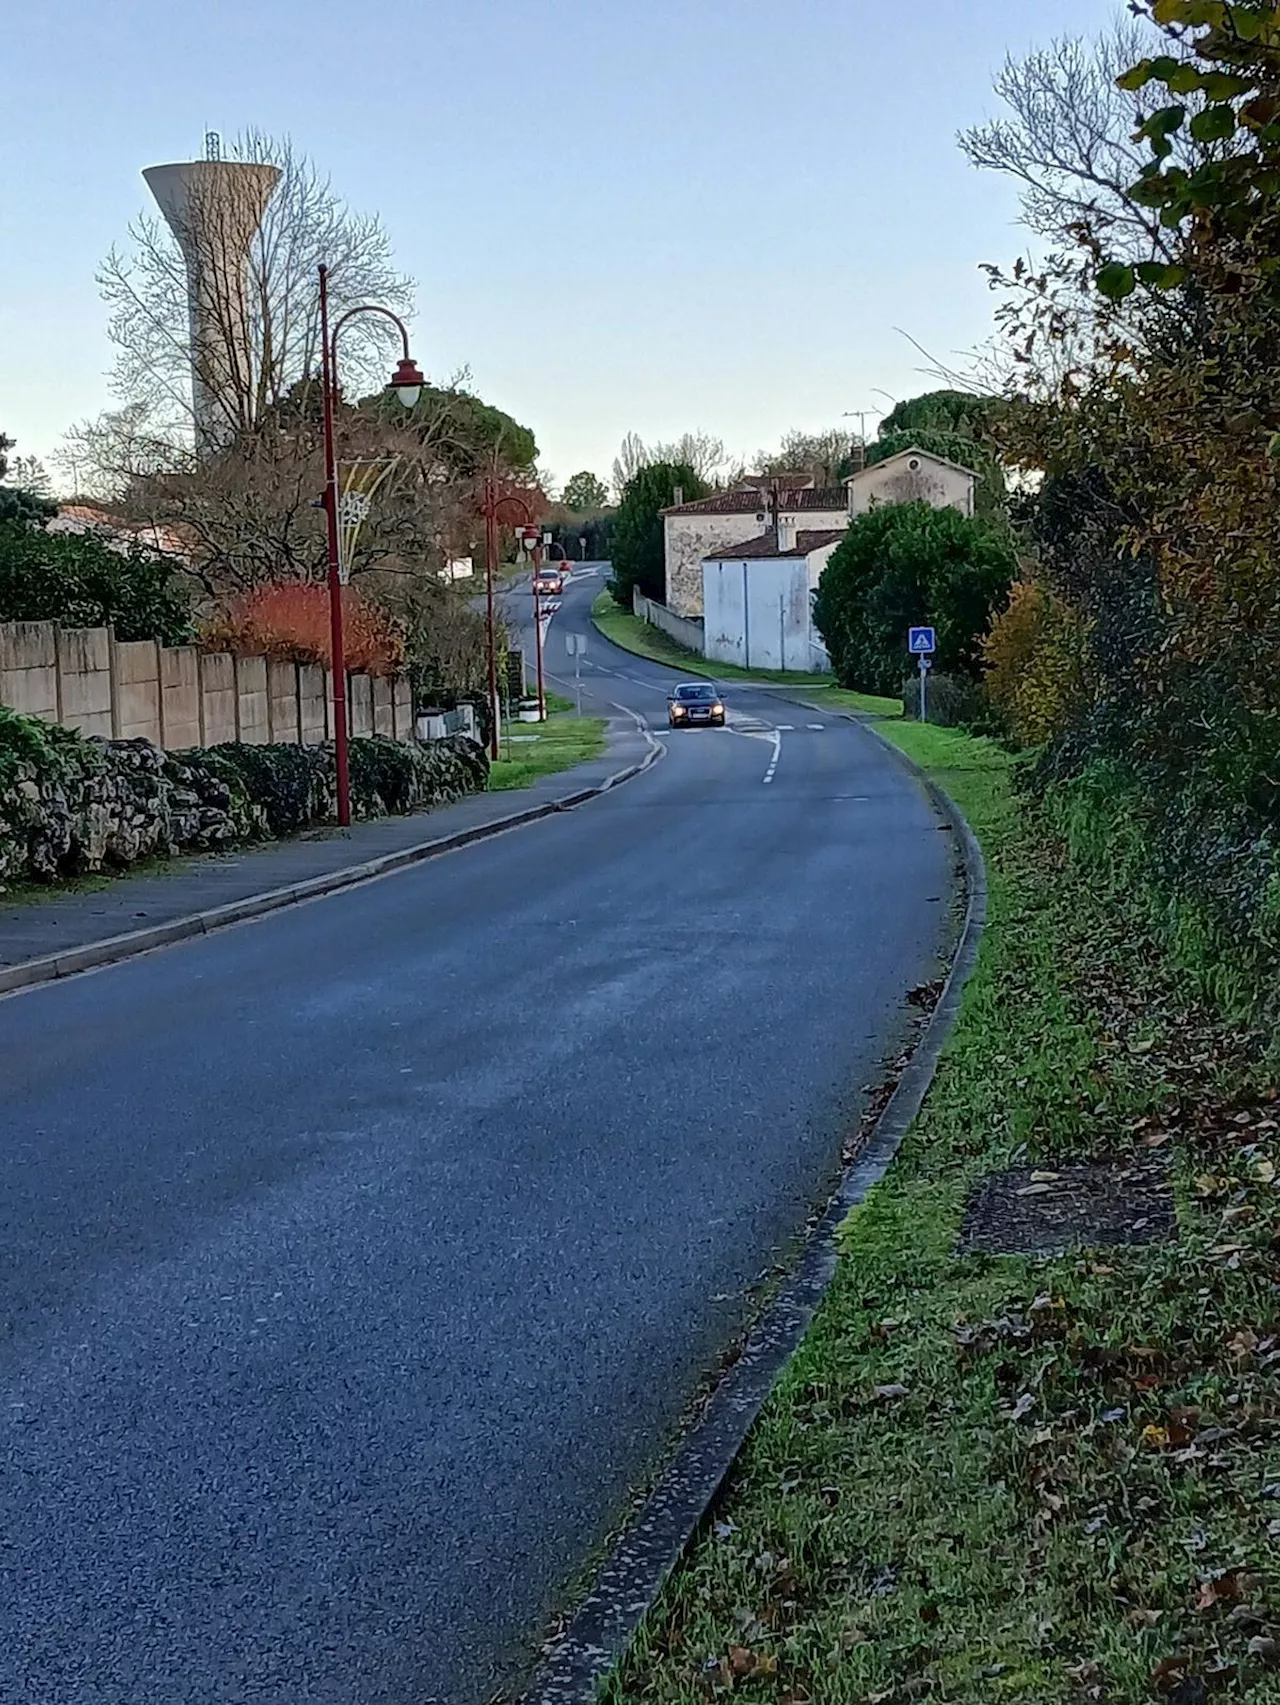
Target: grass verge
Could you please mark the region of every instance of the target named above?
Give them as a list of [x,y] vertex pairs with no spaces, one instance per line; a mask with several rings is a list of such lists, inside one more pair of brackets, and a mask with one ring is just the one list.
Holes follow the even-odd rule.
[[[950,792],[981,839],[990,872],[989,922],[978,964],[926,1105],[885,1180],[844,1225],[836,1277],[814,1325],[762,1413],[714,1510],[602,1693],[610,1705],[689,1705],[724,1698],[788,1705],[902,1705],[918,1699],[1060,1705],[1089,1701],[1280,1699],[1280,1437],[1275,1090],[1260,1077],[1261,1039],[1229,1030],[1194,1002],[1131,908],[1094,892],[1035,809],[1016,795],[1012,761],[993,744],[951,731],[895,723],[891,736]],[[1049,1256],[957,1253],[965,1200],[987,1172],[1105,1159],[1135,1166],[1167,1164],[1177,1203],[1178,1240]]]
[[626,651],[675,668],[688,675],[726,681],[757,682],[803,688],[815,705],[833,709],[850,709],[878,716],[893,717],[902,716],[901,700],[850,692],[835,686],[832,676],[793,671],[749,670],[735,665],[715,663],[679,645],[664,632],[619,608],[607,591],[596,596],[591,611],[593,623],[605,638]]
[[557,773],[600,756],[605,750],[605,720],[597,718],[579,718],[571,714],[571,701],[555,693],[546,693],[548,717],[543,724],[511,722],[504,725],[502,750],[505,755],[490,767],[489,791],[503,791],[526,786],[543,776]]

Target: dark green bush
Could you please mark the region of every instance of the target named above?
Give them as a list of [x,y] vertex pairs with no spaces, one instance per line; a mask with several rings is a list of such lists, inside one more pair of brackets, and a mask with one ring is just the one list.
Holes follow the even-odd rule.
[[230,742],[211,748],[211,755],[230,767],[239,777],[250,800],[264,811],[270,834],[285,837],[331,815],[335,787],[332,748],[281,744],[259,745]]
[[121,640],[154,639],[170,646],[185,643],[193,636],[191,604],[169,561],[133,546],[120,552],[93,534],[48,533],[39,526],[14,520],[0,523],[0,621],[57,621],[72,628],[112,625]]
[[[937,726],[970,728],[985,732],[991,728],[993,719],[980,683],[968,677],[930,671],[926,693],[926,712],[928,721]],[[901,689],[904,717],[919,720],[920,708],[920,679],[917,671],[905,679]]]

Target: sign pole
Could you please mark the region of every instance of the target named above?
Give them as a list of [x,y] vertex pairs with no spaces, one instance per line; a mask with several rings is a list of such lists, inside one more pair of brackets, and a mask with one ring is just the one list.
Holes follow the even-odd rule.
[[920,719],[922,723],[927,722],[927,690],[928,660],[922,654],[919,659],[920,695]]

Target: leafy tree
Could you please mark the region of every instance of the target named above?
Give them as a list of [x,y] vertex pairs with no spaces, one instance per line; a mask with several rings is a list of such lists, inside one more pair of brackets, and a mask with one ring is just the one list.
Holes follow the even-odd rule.
[[572,476],[566,484],[561,501],[572,511],[579,513],[604,510],[608,505],[608,490],[602,481],[590,471],[584,470]]
[[0,482],[5,479],[8,469],[8,451],[14,448],[14,440],[7,437],[4,433],[0,433]]
[[124,551],[91,534],[52,533],[20,521],[0,521],[0,621],[57,621],[72,627],[114,626],[119,639],[155,639],[167,644],[185,644],[193,633],[190,602],[167,559],[134,545]]
[[687,502],[708,494],[709,488],[689,464],[658,462],[640,468],[627,482],[614,520],[612,554],[613,573],[608,587],[618,605],[630,609],[633,587],[639,586],[643,594],[660,602],[665,596],[664,531],[661,510],[674,504],[677,488]]
[[896,694],[908,670],[907,631],[912,624],[931,623],[937,631],[936,667],[949,674],[978,676],[982,659],[981,642],[994,610],[1006,596],[1018,564],[1008,531],[949,508],[937,509],[924,502],[879,505],[854,521],[824,569],[815,600],[814,618],[842,685],[862,691]]
[[880,438],[903,433],[929,432],[981,440],[992,416],[1000,407],[998,398],[958,390],[940,389],[900,401],[881,420],[879,430]]
[[55,502],[28,489],[15,485],[0,484],[0,523],[10,521],[38,526],[42,526],[59,512]]

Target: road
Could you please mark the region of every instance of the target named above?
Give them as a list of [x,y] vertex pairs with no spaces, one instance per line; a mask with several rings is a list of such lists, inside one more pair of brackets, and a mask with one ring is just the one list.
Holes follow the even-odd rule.
[[[950,845],[916,786],[862,730],[746,691],[731,695],[731,729],[679,732],[649,774],[595,803],[370,885],[92,975],[0,1001],[4,1389],[0,1409],[0,1698],[28,1705],[302,1705],[477,1705],[528,1657],[542,1619],[659,1455],[700,1376],[747,1315],[749,1291],[825,1190],[867,1077],[905,1028],[903,994],[934,975],[946,923]],[[587,707],[623,706],[665,733],[666,670],[615,651],[591,631]],[[585,630],[596,577],[573,581],[548,634],[548,667],[567,677],[564,633]]]

